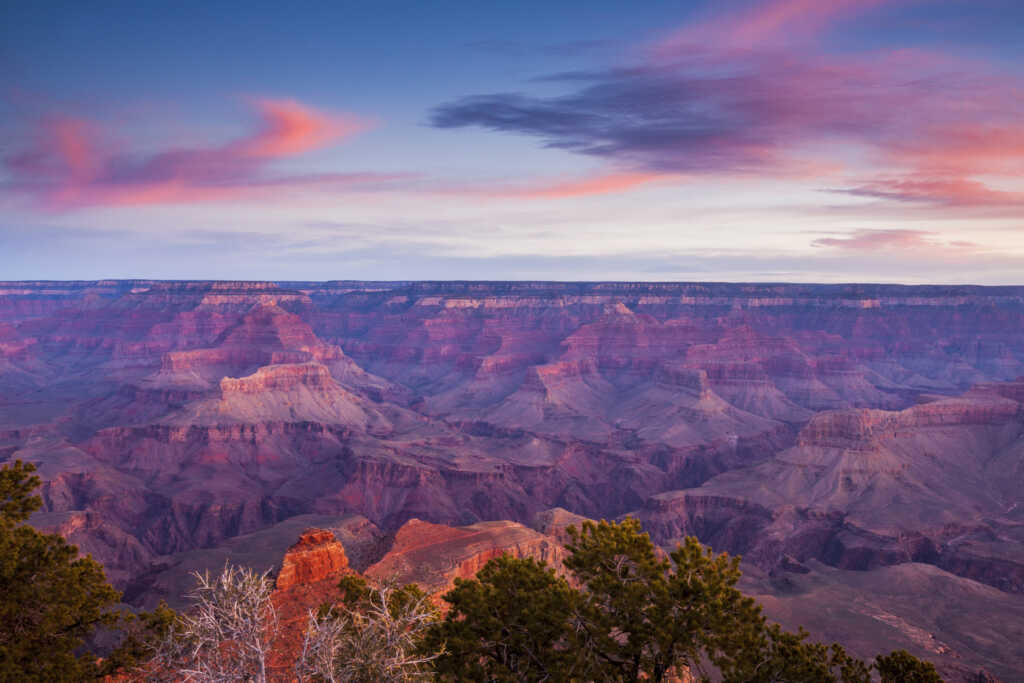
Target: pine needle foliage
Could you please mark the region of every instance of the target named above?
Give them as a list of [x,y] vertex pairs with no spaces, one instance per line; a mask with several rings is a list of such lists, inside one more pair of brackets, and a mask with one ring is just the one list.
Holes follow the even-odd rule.
[[16,461],[0,468],[0,681],[77,681],[100,677],[110,668],[84,647],[87,640],[99,627],[114,628],[121,620],[121,615],[111,610],[121,596],[107,581],[102,566],[89,556],[80,557],[76,546],[69,544],[59,535],[41,533],[27,524],[27,519],[43,505],[41,499],[31,494],[41,483],[31,463]]

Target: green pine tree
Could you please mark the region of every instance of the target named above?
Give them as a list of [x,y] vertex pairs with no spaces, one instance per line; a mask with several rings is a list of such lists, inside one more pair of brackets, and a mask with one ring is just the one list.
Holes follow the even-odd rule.
[[579,594],[551,570],[533,559],[519,559],[507,556],[490,560],[472,580],[456,579],[456,587],[443,597],[450,607],[445,619],[435,626],[428,638],[428,648],[444,651],[434,664],[443,681],[549,681],[553,683],[585,679],[571,620],[579,604]]
[[[31,514],[41,506],[41,498],[31,495],[40,482],[33,464],[18,461],[0,468],[0,681],[45,681],[49,683],[95,679],[131,662],[144,651],[148,631],[159,629],[169,617],[163,610],[136,618],[111,610],[121,596],[107,581],[102,566],[89,556],[80,557],[77,548],[58,535],[41,533],[26,523]],[[100,627],[127,629],[128,634],[121,646],[102,661],[84,647],[88,638]]]
[[904,650],[898,650],[886,655],[879,655],[875,661],[875,667],[879,673],[882,683],[943,683],[933,664],[918,659]]

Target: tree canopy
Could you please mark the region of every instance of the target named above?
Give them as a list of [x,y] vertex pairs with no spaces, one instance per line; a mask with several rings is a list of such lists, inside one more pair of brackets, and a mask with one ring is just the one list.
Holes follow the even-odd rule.
[[879,655],[875,661],[875,667],[879,673],[882,683],[941,683],[942,681],[933,664],[918,659],[903,649],[892,652],[888,655]]
[[451,607],[445,620],[437,625],[428,639],[434,649],[443,651],[434,666],[443,678],[458,680],[518,681],[530,680],[555,682],[575,680],[587,673],[586,663],[577,656],[579,645],[574,619],[579,609],[579,595],[564,579],[536,560],[502,556],[488,562],[472,580],[456,579],[455,588],[443,597]]
[[120,594],[107,583],[102,566],[90,557],[79,557],[78,550],[58,535],[40,533],[25,522],[41,505],[41,498],[31,495],[40,482],[33,464],[17,461],[0,469],[0,679],[14,681],[50,681],[81,680],[99,676],[106,670],[92,653],[80,650],[90,635],[101,626],[114,627],[121,617],[110,609],[120,598]]

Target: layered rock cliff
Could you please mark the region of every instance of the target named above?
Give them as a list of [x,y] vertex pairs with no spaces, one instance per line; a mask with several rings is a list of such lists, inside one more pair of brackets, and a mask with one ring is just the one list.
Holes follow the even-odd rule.
[[517,523],[505,521],[483,522],[463,527],[455,527],[433,524],[414,519],[407,522],[396,533],[392,547],[382,559],[366,570],[366,576],[375,580],[394,580],[401,584],[414,582],[430,594],[441,594],[453,587],[455,578],[471,578],[491,559],[505,555],[521,558],[532,558],[559,569],[565,556],[565,549],[554,538]]
[[296,543],[289,548],[283,559],[281,568],[277,575],[275,585],[278,590],[286,590],[300,584],[316,583],[339,574],[348,568],[348,561],[343,546],[330,531],[322,529],[306,529]]

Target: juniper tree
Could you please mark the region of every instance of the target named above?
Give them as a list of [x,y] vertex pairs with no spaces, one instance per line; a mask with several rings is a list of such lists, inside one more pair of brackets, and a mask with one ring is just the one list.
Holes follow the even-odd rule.
[[690,536],[668,558],[660,554],[637,520],[628,518],[618,523],[585,521],[579,529],[570,526],[567,567],[581,584],[583,598],[582,627],[586,636],[583,651],[603,679],[633,681],[644,680],[661,681],[675,669],[686,667],[700,674],[709,661],[725,674],[737,667],[761,633],[763,622],[758,605],[735,587],[740,577],[739,558],[714,554]]

